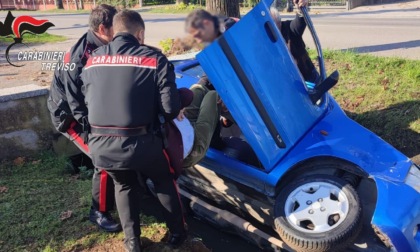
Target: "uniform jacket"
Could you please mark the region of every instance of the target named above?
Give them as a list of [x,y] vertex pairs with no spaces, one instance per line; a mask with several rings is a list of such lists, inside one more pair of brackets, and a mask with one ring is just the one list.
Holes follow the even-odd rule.
[[[91,151],[93,161],[96,167],[107,169],[138,169],[145,161],[152,157],[154,152],[158,151],[162,152],[162,143],[159,148],[154,144],[156,136],[152,133],[156,127],[156,121],[159,114],[163,115],[167,121],[174,119],[179,113],[181,105],[175,82],[175,75],[173,66],[159,50],[139,43],[135,37],[127,33],[118,33],[108,45],[98,48],[88,60],[82,72],[83,90],[87,106],[89,110],[88,118],[92,131],[89,141],[89,147]],[[93,131],[96,128],[117,129],[128,130],[142,128],[147,128],[147,135],[123,137],[111,134],[101,135],[95,135]]]
[[72,48],[65,54],[64,63],[75,64],[73,71],[67,71],[60,69],[55,70],[50,90],[50,93],[48,101],[48,107],[52,115],[52,120],[55,127],[57,128],[60,122],[60,114],[63,110],[67,110],[66,112],[71,115],[78,115],[74,117],[78,120],[82,117],[87,115],[87,109],[84,102],[84,97],[81,88],[82,84],[80,79],[80,75],[82,70],[93,50],[100,46],[104,45],[91,30],[84,34]]

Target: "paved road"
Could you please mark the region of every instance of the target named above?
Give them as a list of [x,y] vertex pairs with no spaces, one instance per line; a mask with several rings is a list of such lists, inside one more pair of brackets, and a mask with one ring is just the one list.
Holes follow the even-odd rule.
[[[361,10],[356,10],[348,12],[332,13],[327,13],[316,15],[312,15],[312,19],[322,44],[323,48],[338,49],[348,49],[363,53],[369,53],[380,56],[394,56],[411,59],[420,60],[420,0],[417,7],[406,9],[398,9],[399,5],[392,5],[397,8],[389,9],[383,9],[379,7],[370,10],[364,6]],[[305,32],[305,42],[310,39],[308,32]]]
[[[159,46],[159,41],[168,38],[176,38],[185,36],[183,26],[185,18],[184,14],[180,15],[172,14],[159,14],[141,13],[146,25],[146,43],[155,46]],[[88,27],[88,14],[82,14],[80,15],[64,15],[48,16],[48,19],[56,26],[49,29],[50,33],[68,36],[73,39],[77,39],[84,33],[85,33]]]

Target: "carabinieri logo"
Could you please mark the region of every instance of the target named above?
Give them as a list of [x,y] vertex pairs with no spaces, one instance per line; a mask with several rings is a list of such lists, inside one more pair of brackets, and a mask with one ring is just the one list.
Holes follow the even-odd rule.
[[18,65],[14,64],[10,61],[9,54],[10,49],[15,45],[20,44],[25,44],[22,43],[23,39],[23,35],[27,33],[37,34],[41,34],[51,27],[55,25],[47,20],[38,20],[30,16],[24,16],[14,17],[10,11],[9,11],[6,17],[4,24],[0,21],[0,36],[5,37],[13,37],[15,42],[9,45],[6,50],[5,55],[7,60],[10,65],[17,67],[20,67],[24,65]]

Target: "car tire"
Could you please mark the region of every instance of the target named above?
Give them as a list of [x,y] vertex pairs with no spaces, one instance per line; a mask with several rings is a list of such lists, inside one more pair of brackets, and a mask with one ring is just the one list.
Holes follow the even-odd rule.
[[286,186],[279,192],[274,210],[275,218],[274,222],[276,231],[285,243],[296,251],[308,251],[312,252],[327,251],[343,251],[358,235],[362,227],[362,210],[358,195],[354,188],[346,181],[331,175],[320,174],[300,177]]

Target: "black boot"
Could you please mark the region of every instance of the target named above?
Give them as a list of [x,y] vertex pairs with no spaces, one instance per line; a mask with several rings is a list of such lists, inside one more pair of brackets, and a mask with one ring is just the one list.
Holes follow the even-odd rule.
[[176,234],[170,234],[167,244],[172,248],[175,249],[182,245],[187,238],[187,234],[185,231],[184,233]]
[[141,252],[141,248],[140,243],[141,243],[139,238],[134,237],[134,238],[125,239],[124,243],[124,247],[126,252]]
[[117,232],[121,231],[121,225],[114,220],[111,215],[107,212],[101,212],[92,208],[91,208],[89,216],[89,220],[93,223],[97,225],[102,229],[107,232]]

